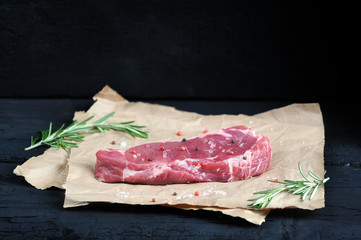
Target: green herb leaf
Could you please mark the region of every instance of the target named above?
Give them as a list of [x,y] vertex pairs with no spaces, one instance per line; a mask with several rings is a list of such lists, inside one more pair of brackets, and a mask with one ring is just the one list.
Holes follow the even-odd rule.
[[312,200],[320,186],[326,183],[330,179],[329,177],[322,180],[316,175],[310,171],[307,172],[312,178],[317,181],[310,181],[305,175],[301,167],[301,163],[299,161],[298,166],[301,176],[307,181],[302,181],[284,180],[283,182],[270,180],[268,181],[270,182],[282,184],[284,185],[284,187],[262,191],[257,192],[253,194],[266,194],[256,198],[250,199],[247,201],[255,201],[247,206],[258,209],[266,208],[269,204],[273,198],[275,196],[281,192],[286,191],[295,195],[300,194],[303,202],[309,195],[309,200]]
[[86,133],[101,132],[103,133],[108,130],[113,129],[111,130],[121,131],[135,137],[148,138],[148,132],[140,129],[146,127],[144,126],[130,125],[135,121],[121,122],[114,122],[110,123],[106,120],[111,117],[115,112],[112,112],[92,123],[86,123],[90,120],[95,116],[92,116],[79,123],[75,121],[65,128],[65,123],[59,129],[52,133],[52,123],[49,124],[49,129],[45,130],[40,130],[41,135],[41,139],[31,137],[30,141],[31,143],[29,147],[25,148],[25,150],[29,150],[40,146],[45,145],[59,149],[62,148],[68,150],[74,147],[78,147],[76,142],[80,142],[84,140],[84,136],[79,133]]

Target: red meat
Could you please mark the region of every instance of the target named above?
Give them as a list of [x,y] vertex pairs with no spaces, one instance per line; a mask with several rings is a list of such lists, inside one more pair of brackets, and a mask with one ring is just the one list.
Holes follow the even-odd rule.
[[100,181],[111,183],[112,182],[121,182],[159,185],[179,183],[204,182],[216,181],[221,182],[227,182],[241,179],[245,179],[262,174],[268,170],[271,158],[271,148],[268,138],[260,135],[256,135],[254,131],[244,126],[237,126],[217,130],[195,137],[164,142],[158,142],[145,144],[132,147],[124,151],[113,149],[105,149],[101,150],[96,153],[97,159],[95,177]]

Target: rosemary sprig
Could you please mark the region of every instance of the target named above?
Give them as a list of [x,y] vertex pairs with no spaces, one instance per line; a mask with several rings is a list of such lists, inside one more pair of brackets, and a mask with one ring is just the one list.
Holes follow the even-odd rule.
[[134,121],[124,122],[114,122],[110,123],[105,121],[110,117],[115,113],[113,112],[92,123],[86,123],[95,116],[92,116],[79,123],[75,121],[65,128],[65,123],[56,131],[52,133],[52,122],[49,126],[49,129],[45,130],[40,130],[41,134],[41,139],[31,137],[31,145],[24,150],[29,150],[37,147],[42,145],[46,145],[51,147],[55,147],[58,149],[63,148],[67,150],[74,147],[78,147],[77,142],[83,141],[84,136],[80,135],[80,133],[86,133],[103,132],[111,129],[124,132],[134,137],[148,138],[148,134],[147,131],[143,131],[144,126],[133,125]]
[[249,199],[249,201],[255,201],[247,206],[258,209],[266,208],[269,204],[273,198],[275,196],[281,192],[286,191],[295,195],[300,195],[303,202],[309,195],[309,200],[313,199],[319,187],[327,182],[330,178],[328,177],[322,180],[320,178],[310,171],[307,173],[315,180],[310,181],[305,175],[301,167],[301,163],[299,161],[298,167],[302,176],[305,180],[305,181],[284,180],[284,182],[278,181],[268,180],[274,183],[283,184],[284,186],[280,188],[273,189],[257,192],[253,194],[266,194],[257,198]]

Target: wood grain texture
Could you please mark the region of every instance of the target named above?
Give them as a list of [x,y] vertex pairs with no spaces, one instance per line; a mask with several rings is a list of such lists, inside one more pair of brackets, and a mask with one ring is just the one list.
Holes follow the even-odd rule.
[[[23,149],[28,145],[30,135],[36,135],[39,128],[47,128],[50,121],[59,126],[63,122],[70,123],[74,111],[86,110],[93,102],[85,99],[0,99],[0,239],[34,238],[47,239],[123,239],[240,239],[351,239],[358,238],[361,233],[361,207],[357,200],[361,198],[361,189],[359,185],[361,181],[361,155],[359,119],[351,114],[354,108],[332,103],[321,103],[325,125],[326,140],[325,153],[326,175],[332,179],[326,184],[326,208],[310,211],[296,209],[272,210],[263,226],[255,226],[241,219],[225,216],[219,213],[203,211],[187,211],[157,206],[134,206],[105,203],[98,203],[71,209],[62,209],[64,191],[53,188],[42,191],[31,187],[23,178],[15,176],[12,172],[15,167],[33,155],[42,154],[43,147],[27,153]],[[220,101],[152,101],[175,107],[179,109],[206,114],[218,114],[222,113],[235,114],[239,113],[254,114],[290,104],[287,102],[268,102]]]

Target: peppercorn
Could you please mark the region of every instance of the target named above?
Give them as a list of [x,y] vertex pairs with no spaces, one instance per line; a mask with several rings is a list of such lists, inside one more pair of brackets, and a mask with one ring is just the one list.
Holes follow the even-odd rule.
[[181,149],[183,151],[187,150],[185,148],[185,147],[182,146]]
[[186,138],[184,138],[183,137],[182,142],[186,142]]
[[175,196],[178,194],[175,192],[174,191],[172,195]]
[[235,143],[235,140],[232,140],[232,143]]
[[201,149],[198,147],[197,146],[196,151],[199,151]]
[[247,156],[244,155],[243,158],[245,161],[247,158]]
[[111,141],[112,146],[113,145],[116,144],[115,140]]
[[152,158],[148,158],[148,161],[152,161]]

